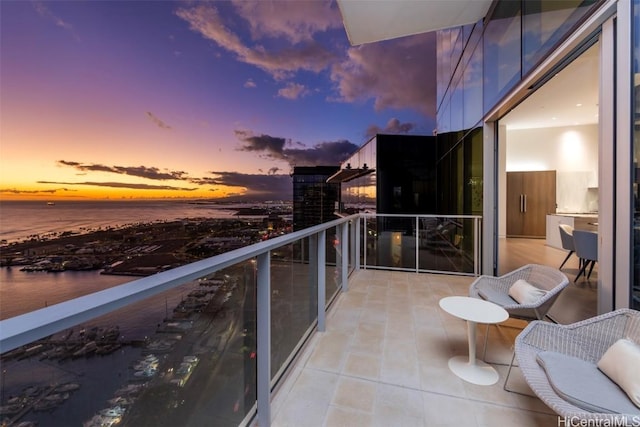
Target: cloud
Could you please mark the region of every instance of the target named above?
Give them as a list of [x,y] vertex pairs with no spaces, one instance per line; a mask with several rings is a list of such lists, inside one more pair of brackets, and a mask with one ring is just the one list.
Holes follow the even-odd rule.
[[55,15],[47,6],[44,2],[34,2],[33,5],[37,13],[41,16],[53,22],[57,26],[64,29],[71,34],[76,41],[80,40],[72,25]]
[[275,38],[282,37],[294,44],[306,41],[312,41],[314,34],[332,29],[342,28],[341,16],[334,2],[328,1],[303,1],[297,0],[285,2],[281,0],[275,1],[257,1],[235,0],[233,3],[239,13],[249,24],[251,33],[254,39],[260,39],[264,37],[270,37]]
[[163,121],[158,118],[152,113],[148,111],[147,110],[146,114],[149,119],[160,128],[163,129],[170,130],[173,128],[172,127],[168,125]]
[[153,167],[137,166],[133,167],[129,166],[111,166],[99,164],[84,164],[72,161],[59,160],[57,163],[63,166],[69,166],[81,171],[105,172],[138,177],[154,180],[185,180],[187,173],[183,171],[173,171],[161,172],[159,168]]
[[400,109],[411,108],[424,114],[435,121],[436,72],[435,33],[427,33],[399,39],[363,45],[349,49],[345,60],[334,65],[331,70],[331,78],[339,95],[334,101],[348,102],[373,100],[377,112],[388,108]]
[[0,194],[53,194],[57,192],[62,192],[77,191],[64,188],[51,189],[45,190],[22,190],[14,188],[0,188]]
[[139,183],[108,182],[94,182],[90,181],[80,182],[66,182],[44,181],[37,181],[38,184],[70,185],[75,186],[79,185],[86,186],[92,186],[116,188],[120,188],[149,190],[192,191],[197,190],[197,188],[189,188],[160,185],[155,185]]
[[[206,39],[215,42],[218,46],[235,55],[239,61],[258,67],[271,75],[274,79],[279,80],[289,78],[296,72],[302,70],[312,71],[317,73],[328,67],[335,59],[335,55],[321,45],[312,40],[293,46],[270,50],[259,44],[252,46],[246,45],[236,33],[232,32],[218,12],[214,5],[209,3],[187,8],[183,7],[176,11],[177,16],[189,23],[190,29],[199,34]],[[290,4],[277,6],[286,9]],[[308,5],[314,2],[302,2]]]
[[247,88],[253,88],[257,87],[256,83],[251,79],[249,79],[245,82],[244,87]]
[[360,147],[346,140],[326,142],[319,143],[311,148],[286,148],[296,144],[283,138],[266,135],[255,135],[248,131],[235,130],[236,136],[243,142],[243,146],[239,149],[242,151],[262,153],[264,157],[274,160],[280,160],[288,162],[291,167],[300,166],[337,165],[346,159]]
[[[240,187],[242,191],[237,191],[236,198],[247,198],[267,200],[274,199],[290,199],[292,189],[291,178],[287,175],[277,174],[281,169],[275,166],[269,169],[268,174],[247,174],[236,172],[210,172],[215,176],[195,177],[190,177],[184,172],[160,172],[158,168],[141,166],[134,167],[111,166],[100,164],[85,164],[77,162],[60,160],[58,164],[64,166],[72,167],[78,170],[93,172],[107,172],[158,180],[179,180],[195,186],[189,187],[138,183],[90,181],[74,182],[38,181],[38,184],[49,184],[75,186],[90,186],[144,190],[194,191],[204,186],[211,186],[211,191],[215,191],[218,186]],[[274,153],[284,151],[278,147],[279,141],[265,140],[263,144],[255,143],[256,151],[264,151],[273,146]]]
[[309,94],[309,90],[306,89],[304,85],[299,84],[295,83],[288,83],[286,87],[282,88],[278,91],[278,96],[288,99],[293,100],[303,97]]
[[206,178],[206,183],[213,185],[221,185],[233,187],[242,187],[246,191],[242,193],[237,193],[238,195],[242,194],[243,198],[247,198],[267,200],[278,199],[291,199],[292,189],[292,181],[290,175],[260,174],[244,174],[236,172],[211,171],[210,173],[215,176]]
[[[239,61],[256,67],[264,71],[277,81],[291,80],[300,72],[306,71],[320,75],[328,70],[332,85],[326,100],[347,103],[372,101],[376,110],[393,109],[414,109],[432,121],[426,127],[435,127],[436,65],[435,33],[428,33],[343,49],[343,37],[337,37],[338,30],[344,34],[341,15],[334,1],[252,1],[234,0],[226,6],[222,17],[223,6],[216,2],[192,3],[186,2],[174,13],[186,22],[191,30],[233,55]],[[311,93],[300,85],[291,82],[277,92],[277,96],[294,100]],[[245,40],[247,31],[253,39]]]
[[384,134],[404,134],[408,133],[417,126],[413,123],[402,123],[396,118],[391,118],[387,123],[385,127],[381,128],[376,125],[372,125],[367,128],[366,134],[367,138],[372,137],[379,133]]

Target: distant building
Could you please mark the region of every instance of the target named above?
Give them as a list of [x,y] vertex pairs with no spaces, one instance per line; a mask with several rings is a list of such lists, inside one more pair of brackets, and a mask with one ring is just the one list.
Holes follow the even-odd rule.
[[316,166],[314,167],[294,167],[293,176],[293,230],[297,231],[335,219],[335,211],[340,202],[340,183],[327,183],[327,179],[340,170],[340,166]]

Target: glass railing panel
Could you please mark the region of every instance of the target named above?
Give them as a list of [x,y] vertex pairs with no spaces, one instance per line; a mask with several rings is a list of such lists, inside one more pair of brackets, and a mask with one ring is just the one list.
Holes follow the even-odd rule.
[[477,220],[472,218],[448,217],[421,217],[419,221],[419,249],[418,253],[419,269],[423,271],[437,271],[461,273],[474,273],[474,261],[475,235],[477,231],[474,227]]
[[342,276],[341,267],[342,263],[341,256],[341,232],[340,227],[332,227],[327,230],[326,235],[326,243],[325,247],[326,251],[326,273],[325,277],[326,281],[326,299],[325,303],[328,304],[334,297],[342,285]]
[[121,426],[238,425],[255,404],[256,397],[255,330],[255,262],[247,261],[177,287],[1,355],[1,423],[11,425],[30,420],[41,426],[72,426],[117,425]]
[[355,271],[357,262],[356,255],[357,253],[356,248],[360,241],[356,234],[357,226],[358,219],[350,221],[349,226],[348,234],[349,238],[348,249],[349,253],[348,258],[348,274],[351,275]]
[[416,266],[416,244],[415,217],[405,216],[385,216],[379,215],[375,218],[368,218],[367,222],[370,228],[367,232],[368,241],[367,244],[367,259],[368,265],[393,269],[410,269],[415,270]]
[[305,238],[272,251],[271,256],[271,363],[272,380],[278,376],[287,365],[292,354],[296,351],[301,340],[305,338],[317,318],[317,275],[309,261],[309,239]]

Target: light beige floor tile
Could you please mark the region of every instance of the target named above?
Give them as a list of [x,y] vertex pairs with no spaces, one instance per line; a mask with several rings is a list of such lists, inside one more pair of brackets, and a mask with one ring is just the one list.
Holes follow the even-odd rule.
[[342,368],[342,364],[347,352],[348,347],[352,339],[352,335],[338,331],[328,331],[323,333],[307,363],[311,367],[336,372],[340,372]]
[[372,355],[352,352],[350,352],[347,357],[343,371],[343,374],[364,379],[374,380],[378,380],[380,376],[381,362],[381,358]]
[[424,418],[423,394],[420,390],[380,383],[377,388],[376,396],[375,413],[389,417],[401,418],[401,415],[420,420]]
[[466,392],[464,386],[464,381],[451,372],[448,367],[448,359],[442,363],[440,362],[433,364],[420,364],[420,379],[421,389],[427,391],[435,392],[457,397],[466,397]]
[[[327,317],[327,331],[310,339],[311,349],[304,350],[293,372],[286,380],[288,385],[279,387],[272,409],[274,426],[395,426],[486,426],[503,425],[536,426],[557,425],[557,417],[539,399],[507,392],[502,389],[508,366],[495,365],[500,375],[499,382],[492,386],[477,386],[463,381],[448,369],[448,359],[455,355],[468,355],[467,323],[444,312],[437,304],[442,297],[453,295],[467,295],[471,277],[364,270],[350,278],[349,293],[340,295]],[[511,359],[513,342],[520,329],[506,326],[524,326],[510,319],[499,328],[492,327],[489,335],[488,360],[508,363]],[[529,390],[518,368],[513,369],[509,386],[517,390]],[[484,324],[477,328],[477,356],[482,357],[485,333]]]
[[381,356],[384,348],[384,337],[386,328],[385,324],[374,322],[366,322],[361,319],[350,348],[355,351],[363,353],[368,353],[375,356]]
[[535,413],[497,405],[479,405],[475,411],[476,420],[478,426],[502,426],[513,425],[521,427],[545,427],[558,425],[558,417],[552,415]]
[[368,413],[373,412],[376,394],[376,383],[371,381],[364,380],[346,377],[342,377],[338,382],[335,393],[332,400],[332,405]]
[[424,393],[423,397],[426,425],[431,426],[474,426],[478,425],[474,413],[481,405],[463,398],[450,396],[434,393]]
[[369,413],[364,413],[346,408],[332,406],[329,409],[326,418],[325,427],[366,427],[373,426],[373,415]]

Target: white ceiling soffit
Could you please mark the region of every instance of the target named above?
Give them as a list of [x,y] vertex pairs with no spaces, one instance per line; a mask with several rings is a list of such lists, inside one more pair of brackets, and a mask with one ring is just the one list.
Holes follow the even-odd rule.
[[349,40],[352,46],[427,32],[474,23],[485,17],[492,2],[491,0],[337,0]]

